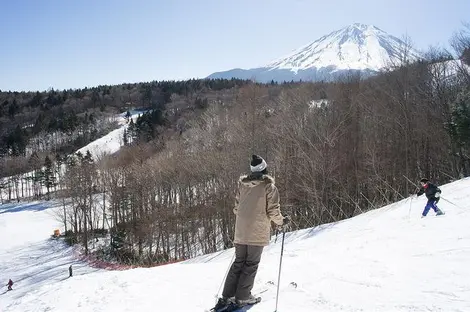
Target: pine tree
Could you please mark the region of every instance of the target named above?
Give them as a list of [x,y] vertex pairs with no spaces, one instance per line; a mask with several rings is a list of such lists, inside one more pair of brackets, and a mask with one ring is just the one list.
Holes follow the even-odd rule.
[[135,124],[133,120],[134,119],[131,119],[128,126],[127,133],[127,140],[129,144],[133,144],[131,143],[134,142],[137,136],[137,129]]
[[15,113],[16,115],[19,111],[20,110],[18,105],[17,102],[16,98],[15,98],[8,108],[8,114],[11,119],[14,119]]
[[458,96],[452,108],[452,121],[449,127],[450,133],[453,140],[456,144],[458,148],[458,152],[463,172],[462,172],[465,177],[470,175],[470,159],[467,155],[470,150],[470,92],[462,91]]
[[50,189],[56,185],[56,178],[54,174],[53,163],[49,157],[50,156],[46,156],[45,160],[44,179],[45,185],[47,189],[47,200],[50,200]]
[[37,153],[38,152],[33,152],[30,157],[28,161],[28,164],[30,168],[33,172],[32,180],[33,182],[34,196],[38,198],[41,194],[41,186],[43,183],[43,172],[41,168],[42,163]]
[[94,161],[90,151],[88,149],[83,159],[83,163],[88,164],[92,164]]
[[33,182],[35,186],[35,195],[38,199],[41,195],[41,187],[44,183],[44,172],[40,169],[38,169],[34,171],[33,180]]
[[129,144],[128,138],[128,134],[126,129],[124,129],[123,134],[123,144],[124,146],[128,146]]

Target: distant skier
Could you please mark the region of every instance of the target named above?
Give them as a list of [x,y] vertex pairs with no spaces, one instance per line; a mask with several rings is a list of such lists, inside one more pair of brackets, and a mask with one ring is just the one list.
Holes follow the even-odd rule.
[[6,286],[8,286],[8,290],[12,290],[12,287],[14,283],[13,282],[10,278]]
[[70,265],[69,268],[69,277],[72,277],[73,275],[72,265]]
[[421,187],[416,194],[418,196],[425,194],[428,200],[426,205],[422,214],[422,217],[425,217],[431,208],[436,212],[436,215],[441,215],[445,214],[437,207],[437,204],[440,198],[441,190],[435,185],[429,182],[428,178],[424,178],[420,180],[421,186]]
[[257,155],[253,155],[250,166],[251,174],[240,176],[234,210],[236,218],[234,241],[235,251],[235,259],[227,276],[222,294],[213,310],[217,310],[232,303],[242,306],[259,302],[259,298],[254,297],[251,293],[264,246],[269,245],[271,220],[280,227],[287,223],[289,218],[283,217],[280,211],[279,196],[278,190],[274,183],[274,178],[267,174],[267,165],[264,159]]

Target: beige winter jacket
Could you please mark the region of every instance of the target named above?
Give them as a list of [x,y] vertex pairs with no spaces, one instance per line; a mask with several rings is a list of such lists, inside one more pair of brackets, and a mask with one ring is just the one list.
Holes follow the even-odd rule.
[[278,225],[283,225],[283,217],[280,211],[279,196],[278,190],[274,183],[274,179],[268,175],[264,175],[259,179],[254,179],[247,176],[241,176],[239,182],[239,187],[234,210],[236,217],[235,236],[234,243],[250,245],[265,246],[269,244],[270,236],[270,229],[271,221]]

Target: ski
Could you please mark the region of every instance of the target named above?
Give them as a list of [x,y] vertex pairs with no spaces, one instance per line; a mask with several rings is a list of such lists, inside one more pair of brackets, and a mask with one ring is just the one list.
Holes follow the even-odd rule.
[[216,309],[215,307],[209,310],[209,312],[242,312],[246,311],[252,307],[254,305],[260,302],[262,299],[261,297],[257,297],[255,302],[254,303],[241,306],[237,305],[236,303],[232,302],[227,305]]
[[[261,301],[261,297],[259,295],[266,292],[272,287],[269,286],[277,286],[276,283],[270,280],[265,283],[265,286],[260,288],[255,291],[254,291],[253,295],[257,297],[257,302],[252,304],[247,305],[242,307],[238,307],[235,303],[231,303],[228,305],[221,307],[217,309],[215,307],[210,309],[211,310],[205,310],[205,312],[242,312],[246,311],[252,307],[254,305],[260,302]],[[291,282],[287,285],[294,288],[294,289],[298,287],[296,282]]]
[[421,219],[423,219],[435,217],[442,217],[446,215],[444,212],[442,214],[430,215],[425,216],[421,216]]
[[231,302],[223,306],[219,306],[219,303],[217,303],[215,307],[214,307],[209,310],[205,310],[205,312],[226,312],[229,307],[229,306],[233,304],[233,302]]

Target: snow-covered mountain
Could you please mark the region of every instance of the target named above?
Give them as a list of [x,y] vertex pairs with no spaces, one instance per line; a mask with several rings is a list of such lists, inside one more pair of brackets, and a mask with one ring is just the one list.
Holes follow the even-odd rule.
[[414,60],[419,58],[419,53],[397,37],[393,36],[374,26],[356,23],[324,36],[313,42],[294,51],[288,55],[268,63],[267,65],[251,69],[234,69],[212,74],[207,78],[231,78],[254,79],[260,82],[300,80],[330,80],[349,71],[355,72],[359,71],[366,75],[374,74],[381,69],[390,65],[399,64],[404,60]]

